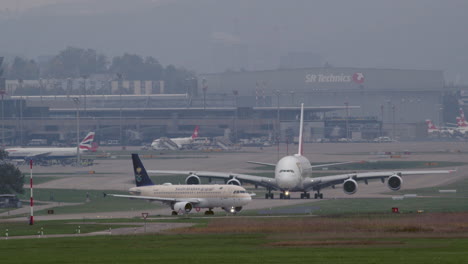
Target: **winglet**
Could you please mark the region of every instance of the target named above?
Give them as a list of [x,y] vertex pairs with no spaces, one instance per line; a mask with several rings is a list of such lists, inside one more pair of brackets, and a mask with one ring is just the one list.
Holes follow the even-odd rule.
[[298,155],[302,155],[303,153],[303,117],[304,107],[304,103],[301,103],[301,107],[300,122],[299,134],[298,151]]
[[137,187],[154,185],[154,184],[149,177],[146,170],[143,165],[140,159],[138,154],[132,154],[132,159],[133,163],[134,173],[136,185]]

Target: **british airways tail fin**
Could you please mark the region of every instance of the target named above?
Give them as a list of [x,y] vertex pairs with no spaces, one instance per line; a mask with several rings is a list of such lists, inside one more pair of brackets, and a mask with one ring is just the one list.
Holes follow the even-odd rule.
[[93,146],[92,144],[94,140],[95,132],[89,132],[86,136],[81,142],[79,146],[79,149],[85,151],[89,151],[93,150]]
[[143,165],[140,159],[138,154],[132,154],[132,159],[133,163],[134,173],[136,185],[137,187],[154,185],[154,184],[149,177],[146,170]]
[[298,151],[298,153],[297,154],[302,156],[303,152],[303,117],[304,107],[304,103],[301,103],[300,123],[299,134]]

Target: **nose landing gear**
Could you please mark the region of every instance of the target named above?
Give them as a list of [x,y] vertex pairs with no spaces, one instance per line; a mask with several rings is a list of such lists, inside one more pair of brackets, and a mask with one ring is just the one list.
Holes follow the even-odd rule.
[[282,191],[284,192],[280,193],[280,199],[290,199],[290,195],[289,191]]

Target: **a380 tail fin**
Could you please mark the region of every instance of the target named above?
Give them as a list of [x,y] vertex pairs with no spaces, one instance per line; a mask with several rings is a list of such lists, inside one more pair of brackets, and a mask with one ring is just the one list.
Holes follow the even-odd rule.
[[194,130],[193,134],[192,135],[192,139],[198,138],[198,136],[199,126],[197,125]]
[[136,185],[137,187],[155,185],[149,177],[146,170],[143,165],[140,159],[138,154],[132,154],[132,159],[133,163],[134,173]]
[[95,132],[89,132],[86,136],[81,142],[78,149],[86,151],[91,151],[93,150],[93,146],[92,144],[94,140],[95,134]]

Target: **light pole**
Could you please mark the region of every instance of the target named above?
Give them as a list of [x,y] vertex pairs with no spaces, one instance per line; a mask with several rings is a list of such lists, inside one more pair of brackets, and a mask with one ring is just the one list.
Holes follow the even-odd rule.
[[4,96],[5,92],[4,90],[0,90],[1,98],[1,107],[2,117],[1,115],[2,121],[2,147],[5,148],[5,137],[4,116]]
[[383,103],[380,107],[381,113],[381,123],[380,130],[380,134],[381,138],[383,136],[383,132],[384,118],[384,106]]
[[276,137],[277,151],[277,158],[279,161],[279,146],[280,128],[280,90],[276,90],[277,102],[277,117],[276,124],[277,122],[275,137]]
[[86,87],[87,75],[84,75],[82,76],[83,80],[83,85],[84,101],[84,116],[87,116],[87,103],[86,99],[87,93]]
[[76,135],[77,153],[77,166],[80,166],[81,161],[80,158],[80,154],[79,143],[80,145],[79,130],[80,129],[79,126],[80,126],[79,119],[79,106],[80,102],[79,98],[76,97],[72,99],[76,105],[76,116],[77,128]]
[[396,123],[395,116],[395,106],[393,103],[392,108],[392,134],[393,134],[392,136],[393,138],[391,139],[395,140],[396,132],[396,125],[395,121]]
[[345,104],[346,108],[346,139],[348,142],[349,138],[349,104],[346,100]]
[[206,109],[206,94],[208,87],[207,82],[206,84],[206,79],[202,79],[202,83],[203,97],[203,105],[205,111]]
[[236,107],[235,111],[234,128],[235,131],[234,132],[235,136],[234,137],[235,143],[237,143],[238,133],[238,123],[237,125],[238,119],[238,91],[236,90],[234,90],[233,93],[235,97],[235,107]]

